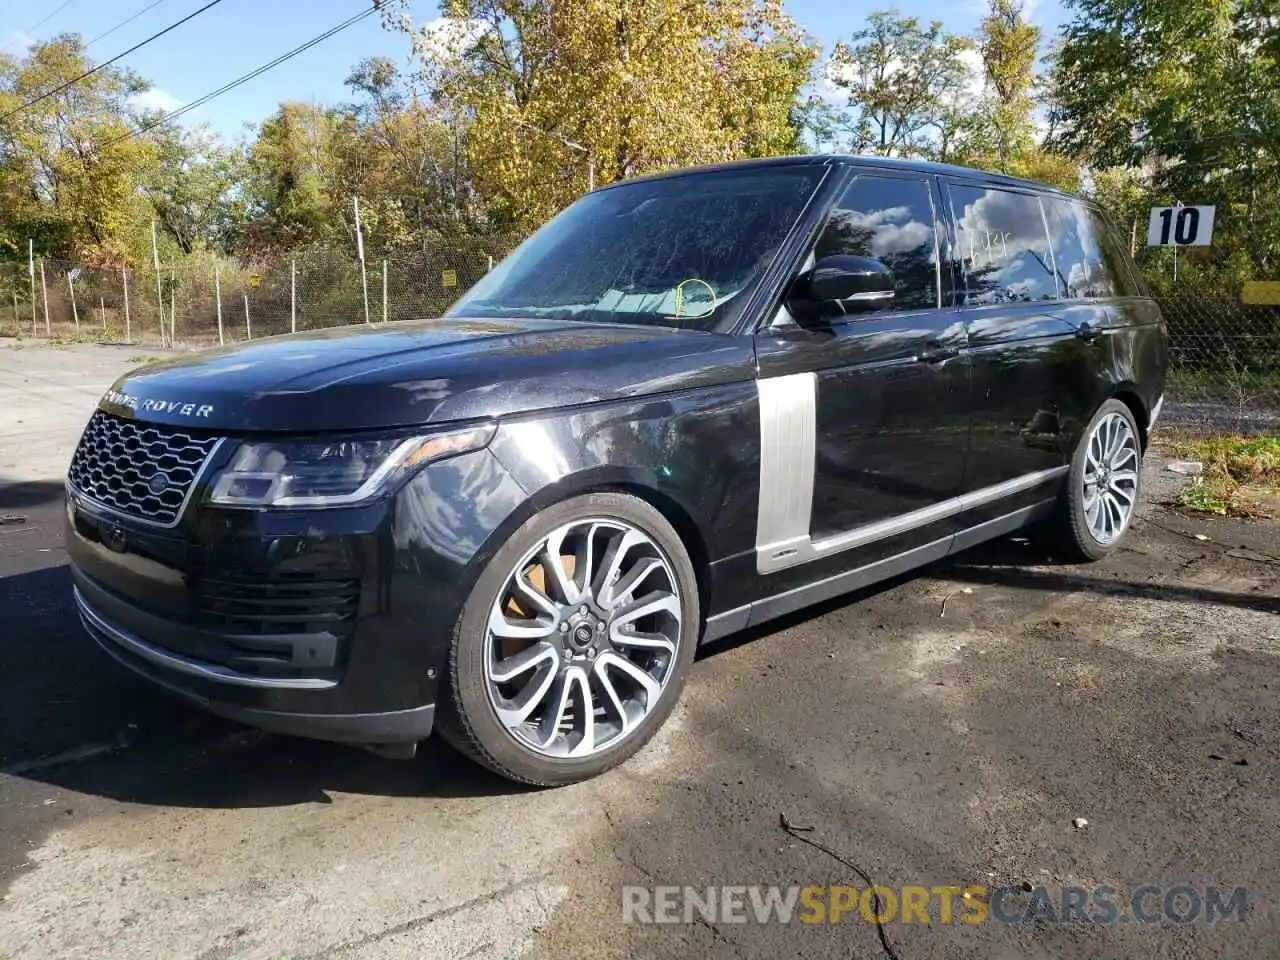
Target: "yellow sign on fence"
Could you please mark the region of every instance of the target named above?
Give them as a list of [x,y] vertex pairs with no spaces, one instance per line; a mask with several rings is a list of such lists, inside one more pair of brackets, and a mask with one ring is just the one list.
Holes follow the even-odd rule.
[[442,285],[446,288],[452,288],[458,285],[457,272],[451,269],[442,271]]
[[1280,305],[1280,282],[1274,281],[1249,281],[1244,283],[1241,295],[1242,303],[1256,305]]

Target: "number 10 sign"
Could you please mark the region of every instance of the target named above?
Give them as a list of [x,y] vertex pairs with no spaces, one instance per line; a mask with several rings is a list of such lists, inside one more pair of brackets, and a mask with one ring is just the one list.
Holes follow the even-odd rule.
[[1207,246],[1211,243],[1215,214],[1215,206],[1180,206],[1156,207],[1151,209],[1147,242],[1147,246]]

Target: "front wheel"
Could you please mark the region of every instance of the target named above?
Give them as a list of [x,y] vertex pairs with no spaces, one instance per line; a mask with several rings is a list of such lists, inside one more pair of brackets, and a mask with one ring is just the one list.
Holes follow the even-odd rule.
[[1132,412],[1124,402],[1112,399],[1102,405],[1086,429],[1073,457],[1066,487],[1056,515],[1051,521],[1058,542],[1071,558],[1082,560],[1100,560],[1117,548],[1128,530],[1137,508],[1141,486],[1141,444],[1139,431]]
[[448,686],[437,714],[439,731],[455,747],[508,779],[536,785],[561,785],[593,777],[630,757],[655,733],[673,709],[693,658],[699,623],[699,601],[695,573],[679,536],[659,511],[640,499],[614,492],[578,497],[550,507],[527,521],[494,556],[476,583],[454,630]]

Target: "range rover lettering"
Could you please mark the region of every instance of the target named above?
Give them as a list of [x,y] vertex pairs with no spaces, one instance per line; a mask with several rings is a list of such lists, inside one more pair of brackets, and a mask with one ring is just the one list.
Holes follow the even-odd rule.
[[699,645],[1026,527],[1055,540],[1060,555],[1099,560],[1121,542],[1140,498],[1140,460],[1161,407],[1168,341],[1163,321],[1112,226],[1089,201],[1023,181],[948,166],[842,157],[802,157],[730,164],[626,181],[589,193],[545,225],[438,319],[333,329],[260,341],[147,367],[118,380],[89,421],[68,472],[67,531],[78,609],[89,634],[120,663],[214,712],[277,731],[362,745],[406,757],[434,730],[493,771],[528,784],[559,785],[595,775],[631,756],[666,719],[682,689]]

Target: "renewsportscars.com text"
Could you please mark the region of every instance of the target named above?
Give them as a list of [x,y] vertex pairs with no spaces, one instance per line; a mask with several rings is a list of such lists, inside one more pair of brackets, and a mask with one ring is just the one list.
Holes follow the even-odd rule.
[[756,885],[707,887],[678,886],[622,887],[622,916],[625,923],[679,923],[836,924],[842,922],[952,924],[1051,922],[1103,924],[1209,923],[1244,919],[1248,909],[1246,888],[1142,885],[1126,892],[1105,884],[1097,887],[1067,886],[1059,888],[967,885],[949,885],[886,887]]

